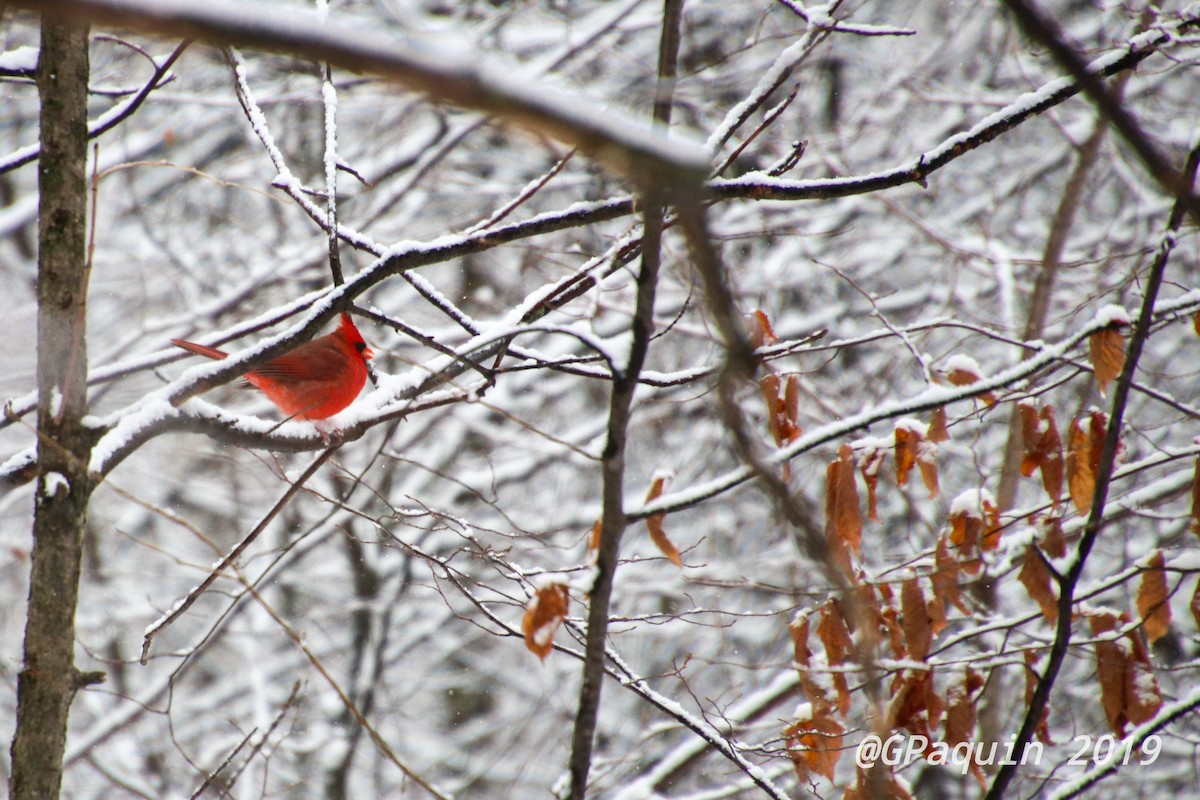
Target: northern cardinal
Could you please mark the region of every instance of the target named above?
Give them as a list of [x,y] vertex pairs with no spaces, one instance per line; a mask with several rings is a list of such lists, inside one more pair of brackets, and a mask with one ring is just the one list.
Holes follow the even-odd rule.
[[[289,417],[307,420],[321,420],[332,416],[348,406],[359,394],[368,376],[367,360],[373,358],[373,352],[367,345],[348,314],[342,313],[338,330],[303,344],[244,374],[245,379],[259,389]],[[218,360],[226,358],[228,354],[218,349],[179,339],[172,339],[173,344],[195,354]]]

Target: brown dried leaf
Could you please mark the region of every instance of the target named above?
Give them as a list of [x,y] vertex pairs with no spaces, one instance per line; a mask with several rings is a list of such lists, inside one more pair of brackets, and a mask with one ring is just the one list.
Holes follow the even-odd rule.
[[1194,329],[1198,337],[1200,337],[1200,312],[1197,312],[1193,317],[1193,323]]
[[768,372],[759,379],[759,386],[766,405],[768,426],[773,439],[777,446],[783,442],[783,433],[781,425],[782,413],[782,405],[780,395],[780,379],[777,373]]
[[947,626],[948,624],[943,597],[935,589],[928,595],[929,599],[927,608],[931,622],[931,632],[934,637],[938,636]]
[[597,519],[590,534],[588,544],[588,548],[590,552],[595,553],[599,548],[601,540],[602,530],[602,520]]
[[808,645],[809,627],[809,621],[807,612],[793,620],[789,627],[789,633],[792,640],[794,651],[794,658],[797,665],[807,668],[811,657],[811,651]]
[[909,474],[917,460],[919,444],[922,438],[919,432],[911,428],[900,425],[895,427],[895,455],[897,479],[897,484],[904,487],[907,483]]
[[821,607],[820,618],[817,629],[818,638],[822,641],[826,651],[828,663],[833,666],[842,665],[853,649],[853,643],[845,620],[840,607],[835,601],[831,600]]
[[[959,386],[965,386],[973,384],[981,380],[981,376],[969,370],[962,368],[955,368],[947,373],[946,378],[952,385]],[[995,395],[991,392],[985,392],[978,397],[988,406],[994,405],[996,401]]]
[[909,578],[903,582],[901,589],[901,601],[904,637],[907,650],[912,659],[922,661],[927,657],[933,635],[933,624],[924,593],[917,578]]
[[944,533],[939,537],[935,552],[935,569],[931,576],[932,581],[937,595],[944,598],[950,602],[964,614],[970,614],[962,600],[958,584],[959,564],[950,551],[948,536]]
[[867,649],[874,648],[881,641],[886,625],[875,591],[875,587],[869,584],[860,584],[854,590],[853,607],[855,614],[854,618],[846,619],[848,628],[852,631],[856,629],[860,630],[860,641]]
[[1126,635],[1131,653],[1130,667],[1126,675],[1126,715],[1132,724],[1139,725],[1155,717],[1162,705],[1162,697],[1154,674],[1147,647],[1136,630],[1131,630]]
[[559,583],[553,583],[540,587],[527,604],[522,623],[522,630],[527,648],[544,661],[553,649],[553,639],[557,630],[567,615],[569,604],[569,599],[566,585]]
[[1000,521],[998,508],[995,503],[985,497],[982,501],[983,523],[983,533],[981,543],[981,550],[988,551],[994,550],[999,547],[1003,528]]
[[1026,589],[1029,595],[1040,607],[1044,617],[1052,627],[1056,624],[1058,613],[1058,597],[1052,585],[1051,576],[1037,551],[1036,545],[1031,543],[1026,547],[1021,570],[1017,579]]
[[[1111,730],[1119,736],[1123,736],[1129,720],[1127,713],[1128,704],[1127,689],[1132,669],[1132,661],[1126,651],[1117,641],[1110,638],[1096,640],[1097,674],[1100,682],[1102,706]],[[1097,611],[1088,616],[1093,635],[1098,637],[1116,630],[1120,620],[1113,612]]]
[[[648,516],[645,522],[652,541],[664,556],[676,566],[682,568],[683,565],[680,552],[666,535],[663,523],[666,514],[659,513]],[[666,485],[666,476],[659,475],[654,478],[646,497],[646,502],[649,503],[662,495]]]
[[1089,439],[1090,443],[1088,461],[1089,465],[1094,476],[1098,475],[1107,431],[1108,416],[1103,411],[1095,410],[1090,412],[1089,431]]
[[1089,354],[1102,395],[1106,394],[1107,384],[1118,377],[1124,365],[1125,355],[1125,347],[1124,338],[1116,326],[1111,326],[1089,335]]
[[945,702],[934,690],[933,674],[932,670],[910,670],[898,675],[892,687],[893,696],[888,705],[887,712],[887,719],[891,728],[903,728],[913,735],[930,739],[931,730],[938,726],[945,707]]
[[757,349],[763,346],[776,343],[778,339],[765,312],[760,309],[755,309],[747,315],[746,319],[749,336],[754,348]]
[[1147,637],[1152,644],[1168,632],[1171,617],[1164,559],[1162,551],[1156,551],[1148,560],[1137,591],[1136,604],[1139,614],[1142,618]]
[[1200,535],[1200,457],[1198,457],[1194,467],[1194,473],[1192,485],[1192,503],[1191,507],[1192,525],[1192,531]]
[[953,746],[973,739],[976,720],[975,702],[972,696],[983,684],[983,679],[969,667],[956,674],[947,691],[946,701],[948,705],[944,740],[947,745]]
[[[818,636],[824,644],[828,663],[832,666],[838,666],[845,662],[853,647],[853,643],[843,617],[839,606],[832,600],[822,607],[817,630]],[[843,716],[849,711],[851,700],[848,682],[843,672],[832,672],[831,677],[837,696],[837,708]]]
[[885,455],[884,451],[879,449],[871,449],[860,462],[860,471],[867,489],[867,499],[868,511],[867,518],[875,522],[879,521],[877,505],[877,486],[879,469],[883,462]]
[[1200,582],[1199,580],[1193,594],[1189,606],[1190,611],[1199,628],[1200,626]]
[[1043,487],[1054,506],[1057,510],[1063,487],[1063,462],[1062,443],[1052,407],[1047,405],[1042,407],[1039,413],[1041,436],[1037,447],[1041,456],[1041,466]]
[[810,781],[809,774],[814,773],[833,781],[836,764],[842,752],[842,737],[845,729],[831,714],[823,713],[813,705],[811,717],[807,719],[797,719],[785,732],[786,748],[801,781]]
[[931,411],[931,420],[927,428],[927,440],[934,443],[938,443],[950,440],[947,424],[947,415],[944,407],[940,406]]
[[896,659],[903,659],[907,657],[908,653],[903,641],[898,612],[895,605],[894,595],[889,584],[881,583],[877,585],[879,591],[881,602],[879,607],[882,618],[889,637],[889,643],[892,649],[893,655]]
[[1018,404],[1018,410],[1021,426],[1024,452],[1020,468],[1021,474],[1027,478],[1032,476],[1042,466],[1042,454],[1039,449],[1039,445],[1042,439],[1042,432],[1039,426],[1038,408],[1032,403],[1024,401]]
[[1078,513],[1084,516],[1090,511],[1095,482],[1090,463],[1090,437],[1083,429],[1080,419],[1071,422],[1066,470],[1069,490],[1072,501]]
[[1063,558],[1066,553],[1066,544],[1060,517],[1049,517],[1044,524],[1044,532],[1041,539],[1041,545],[1042,551],[1052,558]]
[[786,424],[785,429],[785,441],[789,443],[800,437],[802,433],[802,428],[799,424],[798,418],[800,403],[800,377],[794,374],[787,376],[784,388],[783,411]]
[[826,522],[825,533],[831,559],[846,575],[851,575],[853,571],[851,556],[858,554],[861,546],[863,524],[856,483],[852,452],[850,445],[844,444],[840,449],[838,459],[830,463],[827,468],[826,499]]
[[937,445],[926,440],[918,444],[918,451],[917,464],[924,483],[932,498],[936,497],[939,492],[938,477],[936,459]]
[[964,511],[960,511],[951,515],[951,523],[950,542],[958,549],[960,566],[966,572],[972,575],[978,575],[984,563],[976,555],[979,545],[980,537],[983,531],[983,521],[977,517],[969,514]]

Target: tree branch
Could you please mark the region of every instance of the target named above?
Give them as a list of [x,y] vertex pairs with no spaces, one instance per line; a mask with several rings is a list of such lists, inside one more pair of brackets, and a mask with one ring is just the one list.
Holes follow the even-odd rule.
[[[1102,529],[1106,504],[1120,438],[1121,426],[1134,374],[1151,326],[1156,299],[1175,240],[1174,236],[1190,206],[1187,199],[1193,197],[1192,189],[1200,159],[1200,142],[1189,153],[1183,173],[1186,185],[1168,220],[1167,230],[1146,280],[1142,306],[1126,351],[1124,364],[1115,388],[1100,462],[1097,469],[1090,513],[1070,567],[1059,582],[1058,615],[1054,640],[1045,666],[1014,744],[1014,752],[1022,752],[1031,740],[1041,719],[1071,641],[1074,595],[1088,557]],[[999,800],[1003,798],[1019,764],[1013,763],[1002,766],[993,779],[985,800]]]

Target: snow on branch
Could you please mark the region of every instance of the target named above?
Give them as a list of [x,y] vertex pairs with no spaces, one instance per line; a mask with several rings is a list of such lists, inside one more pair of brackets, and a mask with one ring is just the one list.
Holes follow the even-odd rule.
[[[713,180],[708,185],[718,198],[746,197],[756,199],[827,199],[873,192],[910,183],[924,184],[929,175],[952,161],[1083,91],[1083,84],[1068,78],[1058,78],[1048,82],[1037,90],[1023,94],[1003,108],[979,121],[968,130],[955,134],[917,158],[917,162],[865,175],[809,180],[787,180],[756,172],[738,178]],[[1113,51],[1091,62],[1088,66],[1089,73],[1101,77],[1108,77],[1136,66],[1187,31],[1200,25],[1200,20],[1186,18],[1173,26],[1156,28],[1131,39],[1125,48]]]
[[653,133],[644,120],[570,94],[511,67],[484,63],[476,50],[463,46],[423,44],[411,37],[401,42],[372,30],[322,22],[316,14],[297,10],[287,14],[257,3],[214,0],[19,0],[16,5],[45,13],[78,17],[155,32],[289,53],[353,70],[377,74],[443,101],[495,115],[567,142],[629,179],[650,184],[698,183],[708,170],[709,160],[703,149],[676,134],[669,140]]

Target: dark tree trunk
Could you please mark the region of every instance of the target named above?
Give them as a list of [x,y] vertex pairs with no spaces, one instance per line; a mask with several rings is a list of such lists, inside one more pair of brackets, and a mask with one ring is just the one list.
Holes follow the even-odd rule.
[[38,390],[38,479],[35,497],[33,541],[23,666],[19,675],[16,731],[12,746],[11,797],[15,800],[52,800],[60,795],[69,708],[75,693],[89,679],[79,673],[74,662],[75,628],[83,534],[91,488],[86,468],[92,440],[81,421],[86,411],[86,302],[87,284],[86,209],[88,34],[87,26],[44,21],[37,82],[41,99],[41,152],[39,168]]

